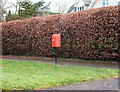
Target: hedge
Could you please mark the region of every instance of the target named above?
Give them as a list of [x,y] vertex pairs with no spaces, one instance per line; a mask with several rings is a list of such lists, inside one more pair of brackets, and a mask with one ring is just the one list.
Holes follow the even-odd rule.
[[119,15],[118,6],[113,6],[115,7],[105,7],[93,9],[77,12],[60,15],[55,15],[44,17],[36,17],[24,20],[19,20],[1,23],[2,27],[2,47],[3,47],[2,51],[3,55],[26,55],[43,56],[47,56],[51,57],[52,56],[52,52],[51,41],[52,34],[58,33],[62,35],[62,47],[58,49],[58,52],[59,56],[64,57],[72,57],[86,59],[90,59],[111,60],[120,60],[119,46],[118,39],[119,31],[118,33],[119,28],[119,24],[118,21]]

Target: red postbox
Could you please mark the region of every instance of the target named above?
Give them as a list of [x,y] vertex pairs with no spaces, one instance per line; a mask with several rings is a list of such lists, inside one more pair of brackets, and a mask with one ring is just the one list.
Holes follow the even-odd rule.
[[61,47],[61,34],[53,34],[52,37],[52,47]]

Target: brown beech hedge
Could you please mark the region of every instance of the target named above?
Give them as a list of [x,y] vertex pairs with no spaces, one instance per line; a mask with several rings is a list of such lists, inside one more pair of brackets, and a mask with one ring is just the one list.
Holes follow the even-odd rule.
[[112,60],[120,60],[119,45],[118,41],[119,31],[118,33],[119,26],[118,19],[119,15],[118,6],[113,6],[115,7],[106,7],[93,9],[85,11],[76,12],[67,14],[59,15],[55,15],[44,17],[36,17],[24,20],[19,20],[1,23],[0,26],[2,25],[2,51],[3,55],[24,55],[45,56],[52,56],[52,52],[51,41],[52,34],[58,33],[62,35],[62,47],[58,49],[58,52],[59,56],[64,57],[72,57],[86,59],[91,59]]

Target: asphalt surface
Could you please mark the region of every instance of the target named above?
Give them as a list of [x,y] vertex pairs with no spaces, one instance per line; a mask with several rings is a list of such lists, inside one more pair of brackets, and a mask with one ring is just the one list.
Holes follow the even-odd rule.
[[120,84],[119,86],[120,81],[120,77],[119,79],[117,78],[113,78],[111,79],[107,79],[99,80],[91,82],[86,83],[74,84],[64,86],[56,87],[45,89],[42,90],[120,90],[119,88]]

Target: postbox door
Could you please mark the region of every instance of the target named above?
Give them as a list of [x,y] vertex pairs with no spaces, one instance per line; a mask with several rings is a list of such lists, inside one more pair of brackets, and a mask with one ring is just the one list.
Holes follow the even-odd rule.
[[61,35],[59,34],[53,34],[52,37],[52,47],[61,47]]

